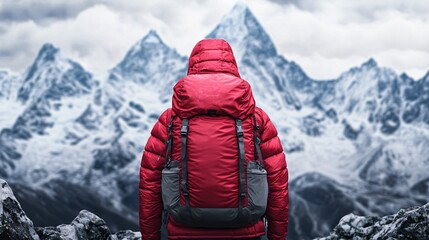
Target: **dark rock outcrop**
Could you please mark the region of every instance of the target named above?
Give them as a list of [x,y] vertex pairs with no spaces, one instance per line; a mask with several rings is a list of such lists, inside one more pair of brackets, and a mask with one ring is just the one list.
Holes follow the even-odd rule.
[[420,207],[416,207],[400,210],[397,214],[380,217],[369,216],[371,217],[358,216],[353,214],[349,214],[343,217],[328,237],[318,238],[320,240],[351,239],[355,240],[372,239],[377,239],[381,240],[386,239],[400,239],[425,240],[429,239],[429,202],[425,205]]
[[12,191],[6,181],[0,179],[0,239],[9,240],[13,240],[17,239],[22,240],[39,240],[39,237],[34,230],[32,221],[26,216],[20,205],[14,196]]
[[112,234],[105,221],[91,212],[84,210],[80,211],[77,217],[69,224],[64,224],[54,227],[50,226],[46,227],[34,227],[32,221],[28,218],[15,197],[10,187],[4,180],[0,179],[0,240],[136,240],[140,239],[140,234],[130,230],[122,231]]

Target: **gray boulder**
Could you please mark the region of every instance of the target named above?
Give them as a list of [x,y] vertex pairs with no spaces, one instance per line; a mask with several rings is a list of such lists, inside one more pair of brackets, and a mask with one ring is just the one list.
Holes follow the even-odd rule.
[[15,240],[38,240],[40,239],[34,229],[32,221],[26,216],[19,203],[16,199],[12,191],[6,181],[0,178],[0,239]]
[[138,232],[134,232],[130,230],[122,230],[124,231],[120,231],[112,235],[111,236],[109,240],[140,240],[141,238],[141,234]]
[[358,240],[370,239],[387,240],[401,239],[420,240],[425,240],[429,239],[429,202],[425,205],[420,207],[416,207],[400,210],[397,214],[380,217],[366,217],[349,214],[343,217],[328,237],[318,238],[320,240],[349,239]]
[[110,235],[110,231],[105,222],[105,221],[94,214],[86,210],[82,210],[74,220],[69,224],[63,224],[56,227],[36,227],[36,231],[42,240],[86,240],[90,239],[105,240],[109,239]]

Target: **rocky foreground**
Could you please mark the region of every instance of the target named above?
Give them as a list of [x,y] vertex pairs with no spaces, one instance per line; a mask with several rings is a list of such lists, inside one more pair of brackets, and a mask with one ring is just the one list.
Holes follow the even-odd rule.
[[[6,181],[0,179],[0,240],[85,240],[89,239],[100,240],[136,240],[141,238],[139,233],[128,230],[112,233],[107,226],[105,221],[89,211],[82,210],[74,220],[69,224],[64,224],[54,227],[34,227],[32,221],[27,217]],[[340,222],[334,229],[329,236],[317,239],[322,240],[347,239],[359,240],[362,239],[387,239],[391,240],[395,239],[424,240],[429,240],[429,203],[421,207],[415,207],[400,211],[396,214],[382,217],[365,217],[349,214],[343,217]]]
[[368,239],[393,240],[429,240],[429,204],[428,202],[425,206],[399,210],[397,214],[380,217],[376,217],[372,216],[368,217],[358,216],[353,214],[349,214],[343,217],[328,237],[318,238],[318,240],[330,240],[343,239],[364,240]]
[[32,221],[27,217],[6,181],[0,179],[0,240],[90,240],[103,240],[107,239],[112,240],[136,240],[141,238],[139,233],[128,230],[115,233],[111,233],[110,229],[107,226],[105,221],[89,211],[82,210],[74,220],[69,224],[64,224],[54,227],[34,227]]

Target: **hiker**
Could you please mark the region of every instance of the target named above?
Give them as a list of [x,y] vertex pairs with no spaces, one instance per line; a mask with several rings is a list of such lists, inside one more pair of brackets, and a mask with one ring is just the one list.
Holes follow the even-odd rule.
[[256,106],[249,83],[240,78],[236,62],[230,45],[224,39],[204,39],[197,43],[190,56],[187,75],[178,81],[174,87],[172,107],[163,112],[154,126],[145,148],[141,162],[139,192],[139,222],[142,239],[161,239],[162,218],[167,223],[168,239],[258,239],[265,234],[267,224],[267,235],[269,240],[286,239],[288,223],[288,173],[285,155],[275,127],[265,112]]

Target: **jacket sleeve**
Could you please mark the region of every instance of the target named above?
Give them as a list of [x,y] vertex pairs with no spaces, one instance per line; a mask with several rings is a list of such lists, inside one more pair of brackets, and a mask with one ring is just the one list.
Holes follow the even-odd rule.
[[260,146],[266,170],[267,170],[267,177],[269,189],[268,202],[266,214],[268,223],[268,238],[271,240],[285,239],[287,234],[288,224],[288,208],[289,203],[288,194],[288,172],[285,153],[283,152],[283,148],[279,139],[277,130],[269,118],[267,114],[258,108],[261,121],[260,125],[261,127],[259,132],[260,134],[261,142]]
[[142,239],[160,239],[160,230],[162,223],[162,209],[163,207],[161,191],[161,173],[165,160],[165,155],[166,147],[165,142],[168,136],[168,132],[167,127],[170,121],[171,113],[171,109],[168,109],[161,115],[151,131],[151,135],[148,140],[145,146],[141,162],[140,172],[139,195],[139,219],[140,231],[142,235]]

